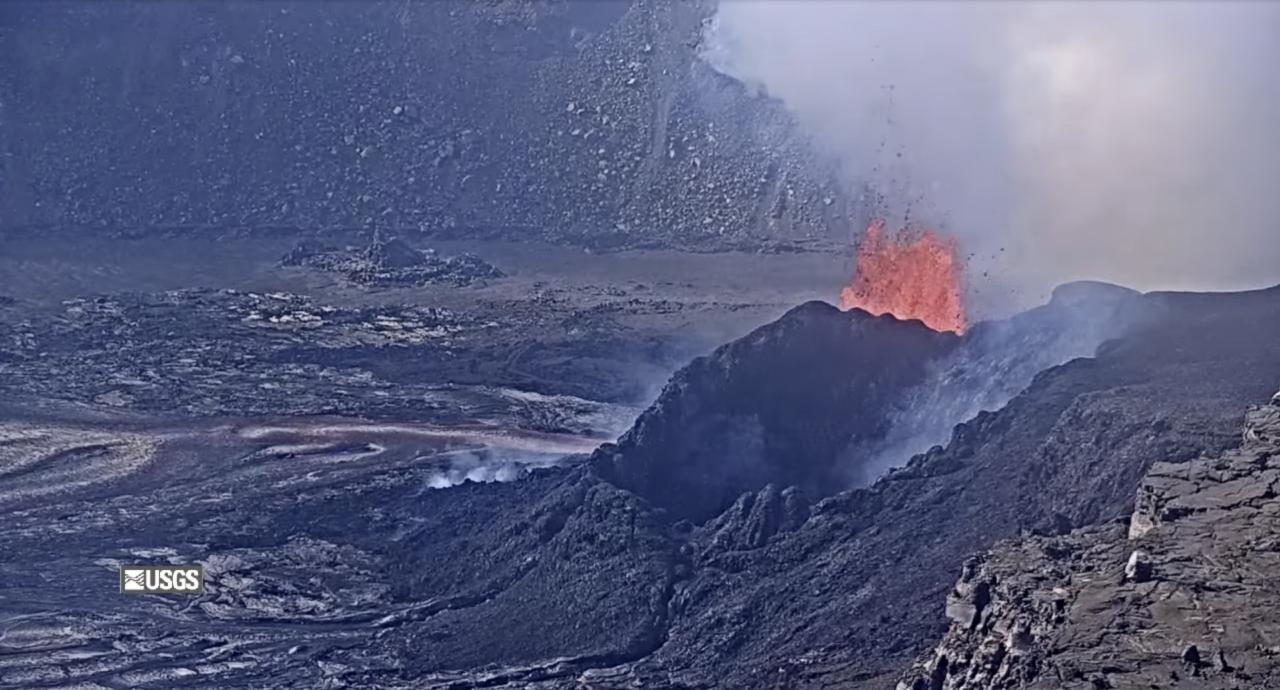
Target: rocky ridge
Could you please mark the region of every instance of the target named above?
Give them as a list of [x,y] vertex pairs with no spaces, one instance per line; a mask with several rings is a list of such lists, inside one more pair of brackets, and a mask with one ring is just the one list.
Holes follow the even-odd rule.
[[454,257],[440,257],[431,249],[419,250],[398,239],[376,240],[366,247],[355,249],[343,249],[311,241],[298,242],[280,261],[281,266],[306,267],[337,273],[352,283],[371,287],[445,285],[464,287],[503,277],[502,271],[474,254],[464,254]]
[[790,311],[783,318],[690,364],[675,375],[656,401],[621,439],[600,449],[594,456],[596,470],[612,483],[635,492],[679,518],[702,522],[720,513],[745,492],[754,492],[770,484],[797,487],[815,498],[836,493],[850,484],[850,468],[833,461],[849,447],[884,434],[892,401],[905,390],[926,380],[927,364],[955,348],[960,341],[954,334],[934,332],[918,322],[901,322],[856,311],[844,313],[824,302],[809,302]]
[[897,685],[900,690],[1122,689],[1153,688],[1239,689],[1280,687],[1280,587],[1273,576],[1280,568],[1280,396],[1278,392],[1268,404],[1249,409],[1239,448],[1190,462],[1155,462],[1142,480],[1130,518],[1056,537],[1031,537],[1003,544],[965,564],[961,577],[946,599],[951,627],[934,652]]

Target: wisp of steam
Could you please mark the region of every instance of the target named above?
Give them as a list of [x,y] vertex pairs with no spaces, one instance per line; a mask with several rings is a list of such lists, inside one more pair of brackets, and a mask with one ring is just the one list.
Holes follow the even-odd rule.
[[448,488],[469,481],[482,483],[515,481],[532,469],[559,466],[565,458],[564,454],[521,452],[490,448],[479,448],[442,453],[432,457],[431,461],[439,465],[438,470],[429,475],[425,482],[425,488],[430,489]]
[[1142,289],[1234,289],[1280,283],[1280,151],[1280,81],[1273,72],[1280,59],[1280,2],[1081,2],[1063,3],[859,2],[734,0],[721,4],[703,39],[704,58],[718,70],[782,101],[820,149],[841,159],[853,190],[869,184],[895,214],[908,215],[957,238],[970,263],[972,303],[977,311],[1040,303],[1053,286],[1074,279],[1098,279]]
[[1120,336],[1141,322],[1144,315],[1135,291],[1100,283],[1075,283],[1058,288],[1048,304],[1002,320],[983,322],[967,333],[964,342],[948,355],[930,364],[926,381],[908,390],[893,404],[885,437],[847,449],[855,475],[850,479],[854,485],[867,485],[891,468],[900,466],[914,456],[949,441],[954,427],[983,411],[997,411],[1027,387],[1040,372],[1076,358],[1092,356],[1103,341]]

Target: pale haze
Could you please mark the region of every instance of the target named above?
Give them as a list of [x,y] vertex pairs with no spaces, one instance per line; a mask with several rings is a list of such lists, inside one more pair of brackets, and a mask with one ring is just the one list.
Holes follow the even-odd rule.
[[970,262],[970,288],[980,302],[1037,300],[1056,284],[1073,279],[1102,279],[1142,289],[1240,289],[1280,283],[1280,158],[1280,80],[1273,71],[1280,62],[1280,5],[1269,3],[997,3],[765,2],[741,0],[723,3],[706,36],[705,55],[717,68],[783,101],[820,149],[840,159],[852,185],[870,184],[882,194],[885,214],[931,225],[957,237]]

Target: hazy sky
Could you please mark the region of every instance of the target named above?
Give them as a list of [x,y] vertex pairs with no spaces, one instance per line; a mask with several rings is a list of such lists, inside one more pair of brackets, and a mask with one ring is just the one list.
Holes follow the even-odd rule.
[[1252,288],[1280,281],[1280,3],[1175,2],[973,3],[730,0],[722,4],[708,35],[705,54],[718,68],[785,101],[822,147],[843,159],[853,179],[870,179],[889,194],[889,211],[946,228],[972,256],[974,288],[992,290],[1015,287],[1028,299],[1065,280],[1094,277],[1146,289]]

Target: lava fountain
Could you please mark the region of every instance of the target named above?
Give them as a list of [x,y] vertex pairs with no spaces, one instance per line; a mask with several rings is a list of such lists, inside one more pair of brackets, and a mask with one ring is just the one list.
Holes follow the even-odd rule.
[[841,309],[859,308],[875,315],[890,314],[902,320],[917,319],[934,330],[963,333],[969,324],[963,299],[962,264],[958,257],[955,242],[928,230],[910,231],[905,228],[892,237],[886,234],[884,220],[875,220],[867,228],[858,246],[855,273],[850,285],[841,290]]

